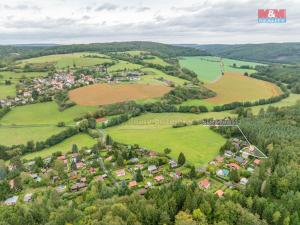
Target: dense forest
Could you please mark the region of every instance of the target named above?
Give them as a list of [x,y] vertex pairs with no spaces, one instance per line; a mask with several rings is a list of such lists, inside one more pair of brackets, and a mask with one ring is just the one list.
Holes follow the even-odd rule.
[[218,44],[204,45],[183,45],[181,46],[193,47],[197,49],[201,49],[206,51],[214,55],[230,58],[243,60],[247,60],[259,62],[274,63],[299,63],[300,49],[300,43],[266,43],[262,44],[247,44],[225,45]]

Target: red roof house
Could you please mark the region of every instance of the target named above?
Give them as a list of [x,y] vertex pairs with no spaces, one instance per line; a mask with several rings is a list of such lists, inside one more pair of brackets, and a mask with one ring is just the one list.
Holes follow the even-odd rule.
[[129,181],[128,187],[131,188],[137,186],[137,182],[135,181],[131,181],[130,183]]
[[210,183],[208,179],[203,179],[205,180],[201,180],[199,183],[199,185],[201,188],[208,189],[210,187]]
[[255,159],[254,162],[255,165],[259,165],[261,162],[261,160],[257,159]]
[[164,177],[161,175],[154,177],[154,180],[159,183],[164,180]]
[[215,192],[215,193],[218,197],[222,197],[224,195],[224,191],[220,189]]
[[233,169],[239,170],[240,168],[240,166],[235,163],[229,163],[228,166]]

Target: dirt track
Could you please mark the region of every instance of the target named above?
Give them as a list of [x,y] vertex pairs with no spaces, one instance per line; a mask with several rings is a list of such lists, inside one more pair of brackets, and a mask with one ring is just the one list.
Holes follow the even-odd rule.
[[103,105],[132,100],[145,99],[150,98],[159,97],[165,94],[171,90],[171,88],[166,86],[150,84],[96,84],[76,89],[69,92],[70,99],[79,105],[90,106],[99,105]]

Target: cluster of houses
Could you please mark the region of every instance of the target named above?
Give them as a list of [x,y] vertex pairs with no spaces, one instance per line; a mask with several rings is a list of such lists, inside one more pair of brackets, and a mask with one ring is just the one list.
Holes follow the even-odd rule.
[[[201,189],[206,190],[210,190],[213,183],[221,183],[223,184],[221,189],[214,190],[214,193],[220,197],[224,195],[224,190],[227,188],[243,188],[248,182],[248,177],[254,172],[255,168],[261,164],[262,159],[253,154],[255,150],[255,146],[249,145],[247,142],[234,138],[231,140],[235,150],[226,150],[222,156],[220,155],[210,162],[207,168],[199,168],[198,172],[205,174],[203,178],[199,180],[198,184]],[[238,182],[232,179],[230,175],[232,173],[239,174],[238,178]],[[213,169],[208,172],[208,167]]]

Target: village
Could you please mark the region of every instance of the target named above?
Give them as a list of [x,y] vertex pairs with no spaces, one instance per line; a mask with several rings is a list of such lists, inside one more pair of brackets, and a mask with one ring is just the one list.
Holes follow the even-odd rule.
[[54,189],[57,193],[61,193],[63,198],[72,198],[79,195],[94,185],[100,184],[118,190],[117,192],[124,192],[128,193],[137,192],[143,196],[150,189],[165,185],[176,179],[182,179],[186,182],[195,182],[201,190],[213,193],[219,197],[223,196],[227,189],[244,189],[250,176],[261,163],[261,159],[252,154],[255,150],[255,147],[250,145],[247,142],[234,138],[229,141],[232,143],[233,148],[226,150],[221,154],[217,156],[207,166],[196,168],[183,160],[179,156],[178,160],[173,159],[168,155],[169,151],[167,151],[163,154],[152,150],[148,150],[135,145],[133,146],[116,143],[103,145],[100,148],[95,146],[91,149],[83,148],[79,150],[77,146],[73,145],[71,151],[65,154],[57,152],[48,157],[43,159],[39,157],[29,161],[10,163],[8,167],[9,173],[18,174],[16,171],[23,170],[19,175],[13,178],[8,181],[11,192],[16,194],[11,196],[2,203],[4,205],[14,205],[19,202],[23,203],[27,203],[37,196],[39,192]]

